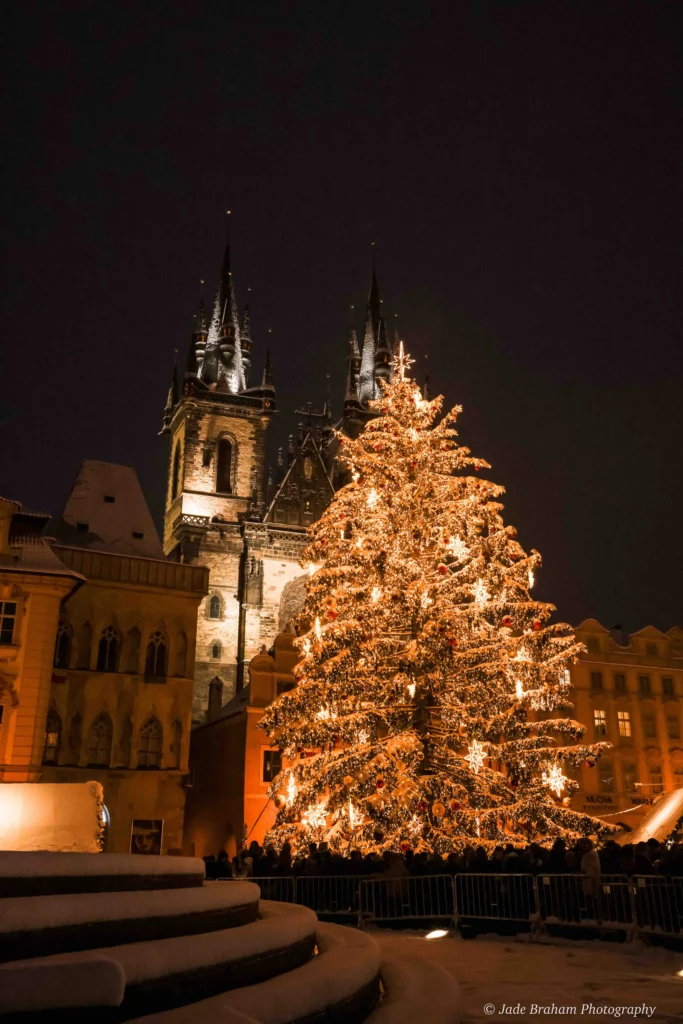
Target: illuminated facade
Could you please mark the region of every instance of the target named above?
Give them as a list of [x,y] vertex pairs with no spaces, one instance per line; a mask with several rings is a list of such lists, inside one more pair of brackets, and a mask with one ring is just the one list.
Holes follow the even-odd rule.
[[41,535],[49,516],[27,516],[14,502],[5,518],[7,525],[4,564],[0,565],[3,593],[18,610],[10,636],[9,617],[4,615],[0,662],[3,684],[3,718],[0,727],[0,779],[4,782],[100,782],[110,820],[107,844],[108,852],[129,852],[132,834],[140,845],[153,838],[165,852],[180,849],[187,775],[197,608],[209,588],[206,568],[177,565],[166,560],[133,469],[103,463],[85,462],[61,517],[49,524],[50,540]]
[[[205,720],[211,684],[222,684],[226,702],[246,684],[246,666],[264,645],[269,648],[303,604],[305,578],[299,562],[307,541],[307,528],[321,516],[343,478],[338,466],[329,395],[321,412],[302,408],[298,433],[278,449],[275,469],[266,466],[266,432],[275,409],[275,390],[268,352],[259,384],[250,384],[252,342],[249,309],[239,314],[229,252],[226,248],[219,286],[210,319],[200,304],[182,381],[174,375],[164,413],[162,433],[169,437],[168,483],[164,527],[164,551],[171,560],[210,568],[210,590],[199,611],[193,716],[196,723]],[[366,403],[378,393],[380,380],[388,378],[393,347],[387,342],[376,275],[373,270],[361,348],[352,330],[347,353],[347,376],[343,417],[335,426],[355,435],[370,416]]]
[[683,787],[683,720],[681,711],[683,698],[683,628],[675,627],[664,633],[651,626],[629,635],[618,629],[609,630],[593,619],[586,619],[576,629],[576,636],[588,648],[571,670],[575,718],[588,727],[586,738],[609,741],[613,746],[594,767],[582,766],[579,791],[572,797],[572,806],[615,823],[622,821],[633,829],[660,793]]

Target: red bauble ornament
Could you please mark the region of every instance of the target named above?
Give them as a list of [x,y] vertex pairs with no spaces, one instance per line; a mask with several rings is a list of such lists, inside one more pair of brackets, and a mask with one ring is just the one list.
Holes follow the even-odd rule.
[[449,807],[452,812],[455,812],[461,809],[461,803],[455,799],[451,799],[449,802]]
[[449,646],[453,647],[457,647],[458,642],[456,639],[452,638],[448,640],[448,642]]
[[406,841],[402,841],[400,845],[400,849],[403,853],[407,853],[411,850],[411,846],[410,842]]
[[381,450],[381,446],[378,442],[374,447],[376,451],[377,451]]
[[587,767],[591,768],[595,767],[596,762],[597,760],[593,755],[589,755],[586,760],[585,763]]
[[328,613],[328,618],[333,621],[338,617],[338,612],[335,610],[330,610]]
[[532,625],[534,630],[539,630],[542,628],[542,624],[540,620],[536,619],[532,621]]
[[502,625],[505,627],[511,627],[512,625],[512,620],[511,616],[507,615],[503,617],[502,621]]
[[385,782],[384,778],[380,777],[379,776],[376,780],[376,787],[379,791],[380,790],[384,788],[386,783]]
[[516,528],[513,527],[508,529],[508,535],[512,538],[516,538],[517,536],[517,532]]
[[474,468],[475,472],[479,472],[480,471],[480,467],[479,466],[475,466]]
[[447,565],[443,563],[440,563],[437,567],[437,571],[441,574],[443,575],[448,574],[449,570]]
[[428,808],[428,804],[426,800],[420,800],[418,804],[418,808],[419,810],[425,812]]

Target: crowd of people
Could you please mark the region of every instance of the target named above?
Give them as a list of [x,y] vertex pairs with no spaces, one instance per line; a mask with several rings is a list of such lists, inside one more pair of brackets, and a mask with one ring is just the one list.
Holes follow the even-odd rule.
[[207,878],[285,877],[351,875],[361,877],[387,875],[398,877],[470,873],[515,874],[583,874],[596,880],[608,875],[683,875],[683,842],[664,847],[655,838],[633,845],[620,845],[609,839],[598,849],[588,837],[570,845],[559,837],[549,849],[534,842],[521,849],[510,844],[497,846],[489,855],[483,847],[466,846],[462,852],[443,856],[409,850],[404,853],[391,852],[363,854],[356,849],[345,855],[331,851],[327,843],[310,843],[306,854],[293,857],[290,845],[286,842],[278,853],[272,845],[264,848],[254,841],[231,860],[225,851],[204,858]]

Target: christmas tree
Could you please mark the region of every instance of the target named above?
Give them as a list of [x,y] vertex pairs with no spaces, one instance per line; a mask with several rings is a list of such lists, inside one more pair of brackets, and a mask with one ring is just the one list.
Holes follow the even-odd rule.
[[296,849],[310,841],[327,841],[334,850],[428,849],[443,853],[471,843],[484,846],[596,834],[605,824],[569,808],[569,794],[578,785],[564,771],[583,762],[594,764],[605,744],[579,745],[585,727],[570,718],[548,716],[557,708],[569,708],[569,664],[581,649],[568,625],[549,623],[555,606],[533,600],[529,594],[542,559],[536,550],[526,555],[512,526],[504,526],[499,500],[504,488],[476,475],[490,466],[457,443],[455,425],[460,406],[441,417],[442,397],[427,401],[406,371],[411,361],[400,347],[391,380],[371,407],[376,414],[356,440],[338,435],[341,456],[352,476],[311,531],[312,540],[305,556],[311,576],[295,642],[303,657],[295,669],[298,685],[267,708],[261,724],[289,763],[270,787],[279,813],[266,841],[290,841]]

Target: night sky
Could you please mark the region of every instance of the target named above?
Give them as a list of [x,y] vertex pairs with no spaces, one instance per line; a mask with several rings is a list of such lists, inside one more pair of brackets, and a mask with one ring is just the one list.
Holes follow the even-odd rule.
[[175,348],[184,362],[202,277],[210,300],[216,285],[230,207],[233,263],[239,303],[251,302],[257,375],[270,339],[281,411],[270,429],[275,447],[293,427],[293,410],[308,400],[321,406],[330,373],[334,411],[341,413],[350,304],[355,302],[359,328],[370,275],[370,245],[373,241],[387,320],[396,312],[407,347],[449,403],[462,403],[461,440],[493,464],[492,478],[507,486],[506,513],[526,548],[538,547],[545,561],[535,596],[557,603],[562,618],[575,623],[590,615],[632,631],[651,623],[663,629],[682,622],[683,384],[681,321],[681,8],[677,3],[649,2],[353,3],[88,3],[21,0],[5,11],[4,324],[0,493],[47,512],[59,509],[84,457],[133,465],[157,517],[162,512],[167,442],[158,436]]

